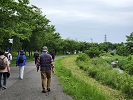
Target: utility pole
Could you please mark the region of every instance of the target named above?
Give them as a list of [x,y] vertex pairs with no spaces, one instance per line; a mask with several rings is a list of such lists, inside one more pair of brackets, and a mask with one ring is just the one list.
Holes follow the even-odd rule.
[[105,33],[105,37],[103,38],[105,38],[104,42],[107,42],[107,35]]

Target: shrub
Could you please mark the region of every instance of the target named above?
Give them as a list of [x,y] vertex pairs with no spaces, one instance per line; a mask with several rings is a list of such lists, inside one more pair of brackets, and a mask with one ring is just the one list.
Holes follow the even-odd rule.
[[[133,63],[130,59],[130,61],[128,61],[128,58],[127,58],[114,57],[106,60],[111,61],[111,59],[115,59],[118,58],[119,60],[119,66],[121,66],[125,69],[128,69],[129,74],[125,73],[126,72],[121,73],[117,70],[112,70],[113,68],[109,66],[111,65],[107,63],[104,59],[100,58],[95,58],[91,59],[87,62],[84,62],[80,63],[80,67],[82,64],[83,71],[85,67],[87,70],[88,75],[89,75],[102,83],[107,85],[113,88],[120,90],[122,90],[122,92],[127,94],[127,95],[132,97],[133,95],[133,77],[130,75],[128,75],[133,73]],[[96,63],[94,65],[92,62],[92,61]],[[123,67],[124,66],[126,67]]]
[[82,61],[88,61],[89,59],[89,57],[84,53],[80,53],[78,57],[77,56],[77,60]]

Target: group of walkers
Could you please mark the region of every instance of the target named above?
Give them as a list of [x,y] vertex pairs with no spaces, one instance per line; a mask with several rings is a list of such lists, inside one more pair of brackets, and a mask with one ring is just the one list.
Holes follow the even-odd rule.
[[[37,69],[37,73],[40,69],[42,84],[42,93],[46,93],[47,91],[50,92],[51,90],[51,80],[52,72],[54,75],[54,62],[55,54],[50,54],[48,53],[48,49],[45,45],[42,49],[42,53],[40,55],[37,50],[34,54],[35,62],[35,64]],[[1,90],[7,89],[6,88],[7,77],[8,79],[10,75],[10,66],[12,58],[12,56],[10,52],[8,51],[11,49],[7,48],[6,47],[6,51],[0,50],[0,91]],[[21,79],[22,80],[24,76],[24,69],[26,65],[26,55],[24,50],[20,50],[20,51],[16,59],[16,67],[19,67],[19,79]],[[1,66],[5,66],[5,68],[3,68],[3,70]],[[2,85],[2,81],[3,79],[3,83]]]

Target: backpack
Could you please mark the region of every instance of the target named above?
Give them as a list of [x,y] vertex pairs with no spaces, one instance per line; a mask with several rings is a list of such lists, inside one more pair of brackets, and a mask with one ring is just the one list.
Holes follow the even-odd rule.
[[38,53],[34,53],[34,57],[39,57],[39,54]]
[[18,63],[23,63],[24,61],[23,55],[20,55],[19,60],[18,58]]
[[0,70],[2,70],[6,68],[6,65],[4,61],[5,56],[4,58],[0,58]]
[[10,60],[10,56],[9,58],[8,55],[10,53],[5,53],[4,56],[6,56],[8,60]]

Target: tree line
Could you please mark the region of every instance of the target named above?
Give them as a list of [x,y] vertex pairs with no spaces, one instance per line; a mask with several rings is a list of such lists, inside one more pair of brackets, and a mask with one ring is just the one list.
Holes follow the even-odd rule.
[[[48,46],[50,52],[54,51],[56,53],[64,53],[65,55],[66,51],[67,51],[71,52],[75,50],[84,52],[86,50],[94,50],[106,52],[117,50],[117,53],[121,55],[127,55],[133,52],[133,43],[132,45],[133,39],[133,34],[132,32],[130,36],[127,36],[127,43],[119,43],[113,44],[109,42],[99,43],[101,44],[95,43],[90,43],[77,41],[69,39],[62,39],[62,38],[58,32],[55,32],[56,30],[55,26],[50,24],[50,20],[46,18],[46,15],[43,15],[41,9],[34,5],[30,5],[30,4],[29,0],[1,0],[0,3],[0,23],[1,21],[0,28],[0,49],[5,49],[5,47],[9,47],[12,48],[12,51],[18,51],[22,49],[29,53],[29,55],[32,51],[39,50],[40,50],[41,47],[45,45]],[[9,39],[13,39],[13,44],[9,43]]]

